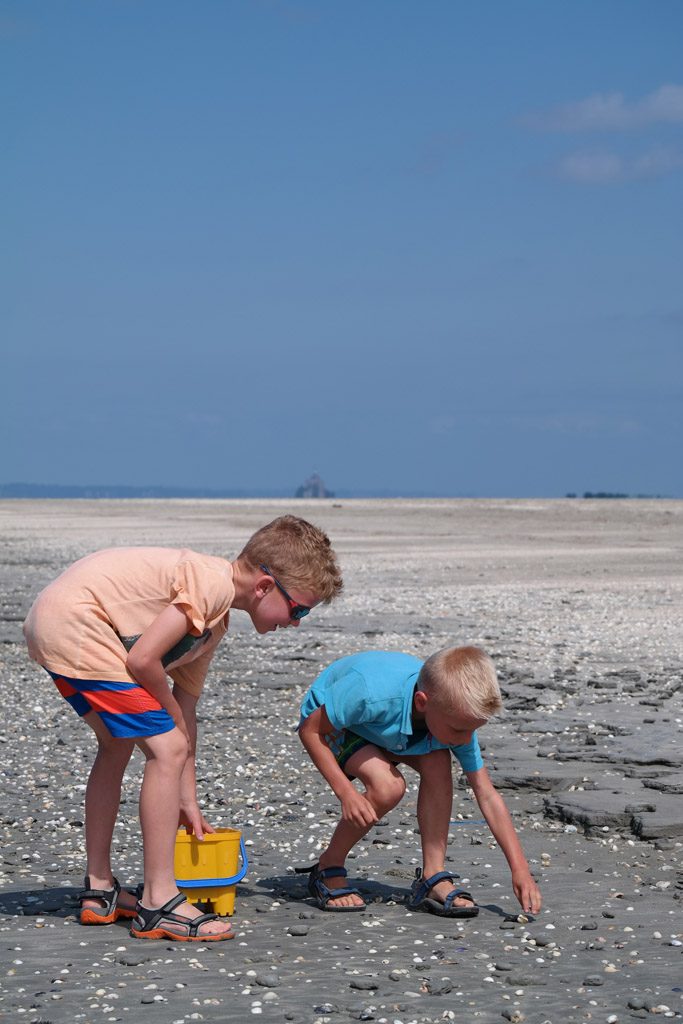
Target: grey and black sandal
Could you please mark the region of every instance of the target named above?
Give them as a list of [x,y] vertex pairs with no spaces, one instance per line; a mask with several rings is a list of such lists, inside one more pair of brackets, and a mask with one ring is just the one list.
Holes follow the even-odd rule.
[[[136,917],[136,910],[132,908],[126,908],[118,906],[119,896],[123,890],[115,877],[113,888],[108,890],[91,888],[90,879],[87,875],[84,880],[84,888],[77,894],[77,898],[81,903],[85,900],[102,900],[103,906],[96,907],[81,907],[79,918],[81,925],[105,925],[110,924],[121,918],[130,919]],[[132,895],[140,896],[139,892],[135,891]]]
[[[143,939],[169,939],[190,942],[207,942],[220,941],[234,938],[234,933],[229,925],[225,932],[199,934],[200,927],[209,921],[220,920],[217,914],[202,914],[193,919],[173,912],[175,908],[187,902],[186,897],[180,893],[159,908],[153,909],[147,908],[138,902],[134,921],[131,925],[130,933],[132,937]],[[179,927],[185,930],[179,931]]]

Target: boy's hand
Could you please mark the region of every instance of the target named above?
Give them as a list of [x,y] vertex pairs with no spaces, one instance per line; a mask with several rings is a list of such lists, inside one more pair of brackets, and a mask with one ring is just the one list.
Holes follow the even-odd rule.
[[200,841],[203,840],[205,833],[213,833],[216,831],[214,827],[208,823],[201,812],[200,807],[196,804],[186,808],[181,808],[179,816],[179,827],[184,827],[189,834],[195,834]]
[[528,870],[520,870],[512,873],[512,883],[513,889],[523,911],[535,914],[539,913],[542,903],[542,899],[539,888]]
[[342,815],[342,819],[349,822],[359,828],[368,828],[379,820],[373,807],[364,795],[358,792],[355,788],[351,787],[349,791],[341,799]]

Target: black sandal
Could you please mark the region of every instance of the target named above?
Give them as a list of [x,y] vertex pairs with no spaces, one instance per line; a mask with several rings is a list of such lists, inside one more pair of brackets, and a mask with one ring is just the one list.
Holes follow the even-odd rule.
[[[474,901],[470,892],[454,887],[447,895],[443,902],[430,897],[429,893],[436,884],[443,880],[455,881],[458,876],[445,871],[439,872],[427,878],[422,877],[422,871],[418,868],[416,872],[416,876],[411,886],[411,895],[408,904],[409,909],[424,911],[440,916],[456,918],[469,918],[477,916],[479,912],[479,908]],[[469,900],[472,906],[454,906],[453,901],[458,898]]]
[[[180,893],[158,909],[145,908],[140,902],[137,903],[135,919],[131,926],[130,933],[132,937],[143,939],[167,939],[194,942],[205,942],[220,941],[234,938],[234,932],[230,929],[224,932],[212,934],[198,934],[199,928],[207,922],[220,919],[218,914],[203,914],[195,918],[189,918],[180,914],[173,913],[174,909],[187,901],[186,896]],[[179,925],[186,929],[185,934],[170,928],[166,924]]]
[[347,877],[346,868],[333,866],[321,869],[317,863],[308,868],[295,868],[296,873],[309,873],[308,888],[310,894],[314,899],[318,908],[324,911],[340,913],[347,912],[362,912],[366,910],[366,905],[345,906],[331,905],[329,901],[341,896],[352,895],[363,897],[357,888],[347,887],[335,889],[331,889],[324,884],[324,879],[338,876]]

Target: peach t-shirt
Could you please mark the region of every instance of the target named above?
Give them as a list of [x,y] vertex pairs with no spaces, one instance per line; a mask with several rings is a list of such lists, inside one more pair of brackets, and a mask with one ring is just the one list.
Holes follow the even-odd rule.
[[210,661],[220,640],[227,630],[229,609],[234,598],[232,566],[227,560],[184,549],[149,547],[104,549],[77,561],[39,594],[23,624],[30,657],[52,672],[79,679],[123,681],[134,681],[125,667],[129,646],[170,603],[181,607],[188,620],[188,634],[181,643],[184,652],[166,666],[168,673],[177,684],[196,697],[201,693]]

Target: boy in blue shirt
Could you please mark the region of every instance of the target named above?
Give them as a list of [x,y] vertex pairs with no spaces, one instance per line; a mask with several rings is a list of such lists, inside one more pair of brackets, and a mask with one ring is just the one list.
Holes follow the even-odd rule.
[[[320,674],[305,696],[301,706],[300,737],[312,760],[341,803],[341,817],[329,844],[309,873],[309,891],[322,911],[359,912],[366,908],[359,891],[346,885],[345,857],[378,820],[401,801],[407,787],[397,765],[406,764],[420,775],[417,811],[424,863],[411,888],[410,908],[451,917],[474,917],[479,911],[470,893],[453,885],[456,876],[444,870],[453,795],[451,752],[458,759],[481,810],[511,869],[513,890],[523,910],[537,914],[542,901],[504,801],[494,787],[483,764],[476,733],[502,705],[493,661],[479,648],[463,647],[440,650],[423,663],[419,658],[397,652],[369,651],[337,660]],[[364,793],[353,787],[354,777],[362,782]]]

